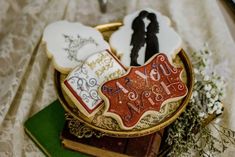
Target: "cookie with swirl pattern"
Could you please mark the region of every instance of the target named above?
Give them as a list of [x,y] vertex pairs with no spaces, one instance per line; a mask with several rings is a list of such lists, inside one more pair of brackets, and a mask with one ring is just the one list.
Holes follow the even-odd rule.
[[90,117],[97,113],[101,109],[103,105],[103,101],[100,97],[98,93],[98,89],[101,84],[106,81],[119,77],[125,73],[126,71],[124,67],[114,55],[110,51],[106,50],[92,55],[87,58],[82,65],[78,67],[71,71],[65,80],[62,85],[63,89],[77,107],[85,116]]

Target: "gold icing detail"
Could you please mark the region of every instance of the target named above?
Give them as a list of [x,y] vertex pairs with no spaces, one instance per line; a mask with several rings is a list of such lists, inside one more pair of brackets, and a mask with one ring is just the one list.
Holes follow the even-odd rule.
[[115,71],[116,72],[111,73],[108,75],[104,77],[105,82],[106,81],[109,80],[114,79],[121,76],[123,73],[124,75],[124,70],[119,69]]
[[98,65],[96,64],[101,64],[104,59],[106,56],[105,54],[101,53],[99,53],[98,57],[96,57],[98,58],[93,61],[89,61],[91,62],[87,61],[86,63],[92,70]]
[[100,67],[100,68],[95,70],[95,73],[99,79],[107,70],[108,70],[112,68],[113,68],[114,64],[114,62],[117,62],[107,53],[100,53],[97,58],[97,59],[94,60],[89,62],[88,60],[85,64],[87,65],[93,70],[98,67]]

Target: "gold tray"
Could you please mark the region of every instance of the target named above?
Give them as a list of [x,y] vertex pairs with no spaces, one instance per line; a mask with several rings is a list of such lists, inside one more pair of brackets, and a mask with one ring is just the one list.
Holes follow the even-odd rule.
[[[192,92],[194,80],[194,77],[191,63],[186,53],[182,49],[177,55],[174,61],[175,65],[183,67],[183,80],[187,85],[188,89],[188,93],[186,97],[179,101],[171,103],[166,104],[160,111],[158,116],[149,115],[145,117],[141,120],[138,126],[131,130],[121,130],[115,120],[109,117],[104,117],[102,114],[102,110],[98,112],[95,116],[90,119],[81,114],[77,108],[66,94],[61,88],[61,84],[67,76],[55,70],[54,76],[55,86],[57,92],[58,98],[65,110],[75,118],[93,129],[101,132],[108,136],[127,138],[133,137],[137,137],[147,135],[158,131],[172,123],[184,110],[190,99]],[[100,25],[96,27],[103,35],[105,40],[109,39],[110,35],[122,25],[122,23],[110,23],[108,24]]]

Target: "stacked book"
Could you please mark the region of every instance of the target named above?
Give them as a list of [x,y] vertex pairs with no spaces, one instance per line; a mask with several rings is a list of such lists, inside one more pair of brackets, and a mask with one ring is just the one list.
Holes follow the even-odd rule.
[[87,156],[91,155],[94,156],[101,156],[103,157],[108,156],[112,157],[119,156],[157,156],[160,145],[163,132],[164,131],[160,131],[156,133],[149,135],[136,138],[118,138],[110,137],[106,136],[98,138],[94,136],[87,138],[78,138],[74,135],[69,132],[68,124],[65,119],[65,112],[62,106],[58,100],[56,100],[47,107],[26,121],[25,126],[26,132],[39,147],[47,156],[54,157],[65,157],[70,156],[74,157]]

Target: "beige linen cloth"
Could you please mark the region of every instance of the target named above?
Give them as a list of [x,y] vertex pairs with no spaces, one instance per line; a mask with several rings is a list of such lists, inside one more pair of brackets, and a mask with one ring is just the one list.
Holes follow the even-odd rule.
[[[44,156],[42,152],[38,149],[25,133],[23,127],[23,123],[31,116],[49,104],[56,99],[56,95],[53,85],[53,67],[50,60],[47,59],[44,47],[40,45],[40,39],[43,31],[46,25],[54,21],[64,19],[71,21],[78,21],[91,26],[115,21],[119,21],[128,13],[140,8],[149,7],[157,10],[161,12],[172,20],[172,25],[178,32],[181,36],[184,42],[183,47],[187,52],[202,49],[205,42],[207,42],[210,49],[214,50],[213,59],[216,63],[223,63],[229,67],[224,69],[224,66],[217,66],[222,75],[227,76],[229,85],[227,95],[225,101],[225,112],[222,121],[223,125],[231,128],[235,130],[235,91],[234,78],[235,74],[234,70],[235,64],[235,46],[216,0],[124,0],[108,0],[108,6],[107,13],[104,14],[100,13],[98,2],[94,0],[37,0],[0,0],[0,157],[10,157],[14,156],[19,157],[29,156],[38,157]],[[234,156],[235,151],[229,149],[223,156]],[[229,69],[231,72],[228,76]]]

